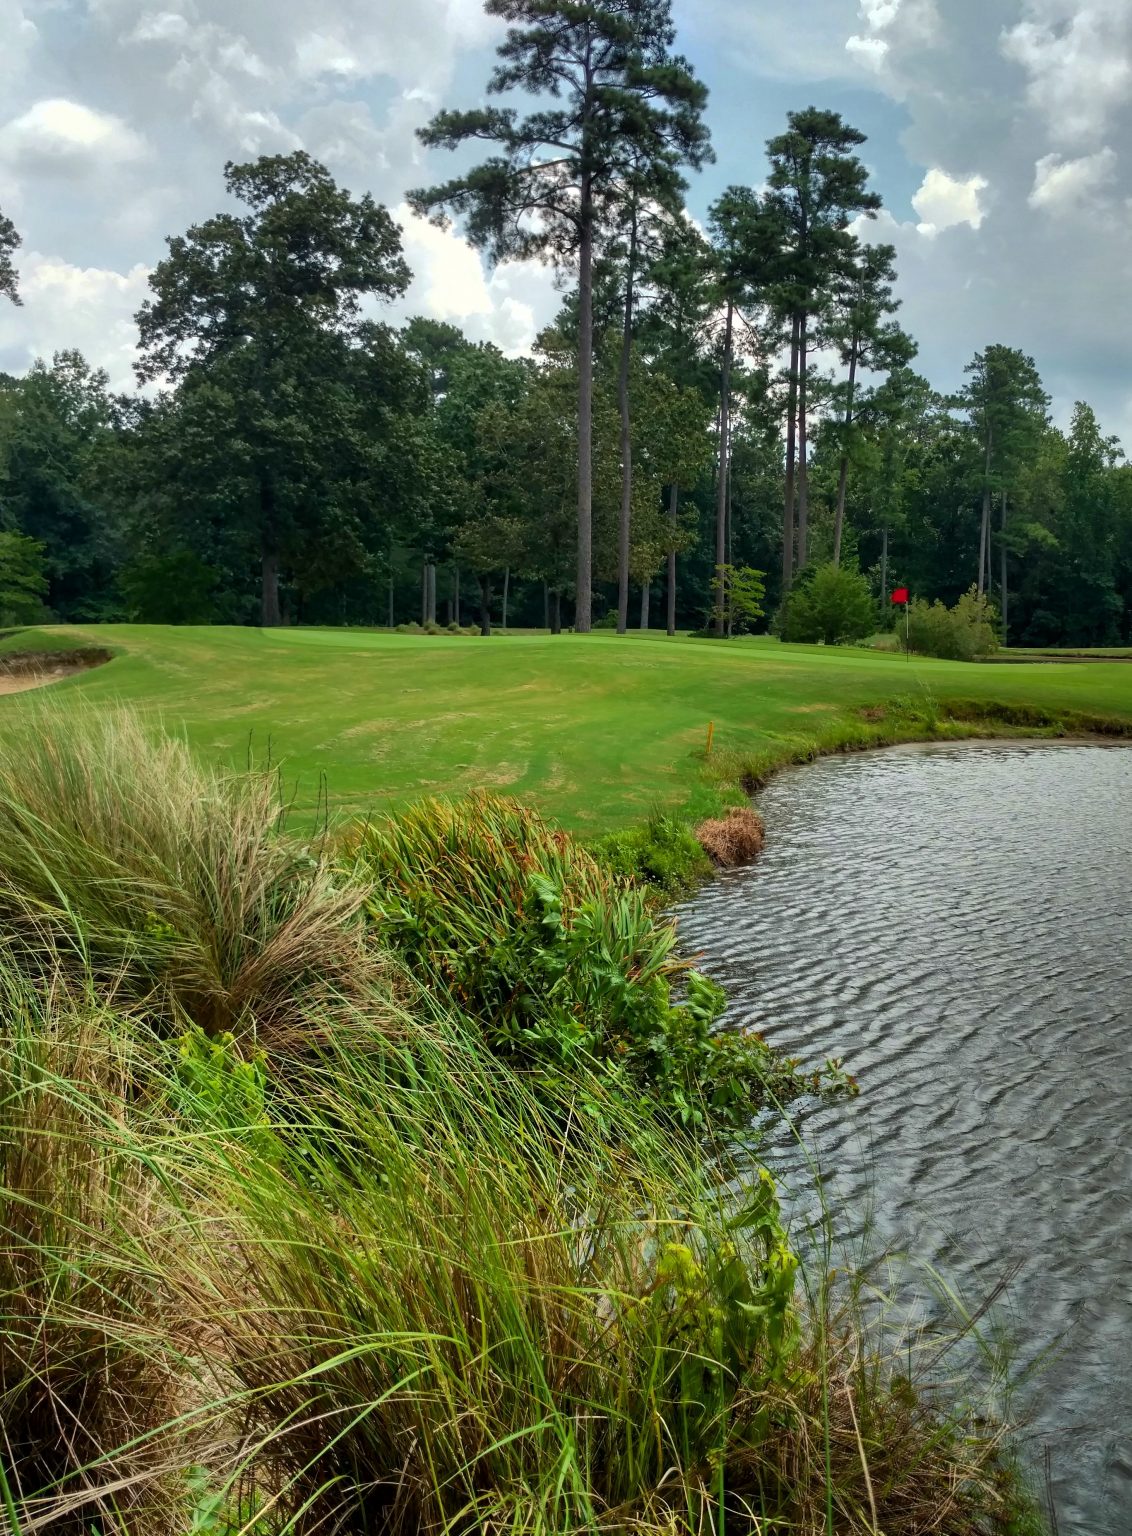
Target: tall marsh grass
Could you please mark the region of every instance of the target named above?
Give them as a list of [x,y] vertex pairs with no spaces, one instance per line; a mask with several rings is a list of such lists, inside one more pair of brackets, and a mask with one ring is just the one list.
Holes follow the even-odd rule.
[[[522,1052],[493,1049],[487,1038],[511,944],[556,946],[561,992],[534,963],[537,982],[505,1017],[536,1025],[567,1005],[595,1025],[620,985],[668,988],[682,976],[667,934],[571,845],[511,807],[422,812],[333,868],[272,829],[263,788],[199,773],[177,747],[150,743],[122,719],[46,739],[35,771],[15,761],[0,807],[0,1536],[521,1536],[770,1536],[1018,1536],[1017,1509],[992,1420],[970,1390],[961,1411],[944,1408],[901,1340],[897,1356],[850,1298],[839,1310],[827,1273],[799,1274],[771,1177],[716,1136],[656,1111],[642,1078],[631,1087],[593,1051],[576,1051],[567,1071],[532,1071]],[[634,960],[588,981],[566,940],[587,903],[629,903],[604,917]],[[384,941],[383,925],[400,900],[420,942]],[[151,949],[150,912],[178,936]],[[232,962],[206,971],[207,932]],[[313,932],[273,947],[306,914]],[[504,915],[485,940],[478,925],[493,906]],[[235,848],[221,848],[225,814]]]

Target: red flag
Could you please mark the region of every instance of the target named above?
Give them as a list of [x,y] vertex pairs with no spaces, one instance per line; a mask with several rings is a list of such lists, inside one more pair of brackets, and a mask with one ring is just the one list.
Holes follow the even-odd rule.
[[891,598],[892,604],[905,605],[909,603],[909,589],[906,587],[900,587],[893,591]]

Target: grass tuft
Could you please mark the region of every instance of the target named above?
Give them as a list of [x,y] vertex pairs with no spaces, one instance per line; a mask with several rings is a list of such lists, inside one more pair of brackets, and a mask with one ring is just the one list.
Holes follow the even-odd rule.
[[324,853],[278,836],[282,812],[273,775],[221,773],[201,766],[179,739],[152,736],[131,713],[77,714],[48,709],[36,717],[35,727],[6,732],[0,739],[0,941],[12,961],[32,976],[50,975],[60,963],[79,979],[91,973],[122,1004],[140,1008],[158,1031],[175,1034],[192,1023],[208,1032],[250,1033],[279,1051],[307,1048],[314,1018],[339,1011],[370,982],[374,964],[364,945],[360,922],[363,892],[340,877]]

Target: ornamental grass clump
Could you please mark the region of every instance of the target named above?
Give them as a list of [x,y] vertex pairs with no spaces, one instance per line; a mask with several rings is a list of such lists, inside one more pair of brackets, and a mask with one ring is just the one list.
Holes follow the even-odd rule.
[[203,767],[180,740],[148,731],[128,712],[97,714],[46,708],[30,724],[0,735],[0,945],[10,962],[32,976],[48,975],[60,964],[77,977],[92,975],[124,1005],[140,1010],[158,1032],[177,1033],[192,1023],[208,1032],[243,1031],[284,1052],[307,1049],[314,1017],[347,1016],[352,999],[372,996],[376,961],[364,944],[360,917],[364,892],[339,874],[321,852],[282,835],[278,785],[271,773],[227,773]]

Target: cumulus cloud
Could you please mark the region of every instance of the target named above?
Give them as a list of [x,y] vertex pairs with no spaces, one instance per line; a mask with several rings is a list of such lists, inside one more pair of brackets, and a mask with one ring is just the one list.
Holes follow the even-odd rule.
[[1094,154],[1074,159],[1064,159],[1054,152],[1036,161],[1034,185],[1029,197],[1029,205],[1055,215],[1071,214],[1088,204],[1113,183],[1117,169],[1117,155],[1110,147],[1106,146]]
[[39,100],[0,130],[0,155],[17,173],[24,171],[34,174],[86,175],[92,170],[137,160],[145,154],[144,140],[119,118],[64,98]]
[[1044,116],[1052,140],[1072,144],[1091,142],[1105,131],[1114,112],[1125,105],[1132,82],[1132,9],[1126,0],[1025,0],[1022,20],[1002,33],[1002,49],[1008,58],[1021,66],[1028,76],[1028,101]]
[[935,37],[938,19],[934,0],[858,0],[859,21],[863,24],[864,31],[851,34],[845,42],[845,49],[850,58],[879,74],[888,62],[894,47],[924,46]]
[[408,292],[397,308],[402,315],[422,313],[460,325],[473,339],[491,341],[509,355],[529,354],[539,329],[550,319],[559,301],[550,272],[535,265],[501,268],[488,275],[478,254],[454,230],[440,228],[413,214],[403,203],[393,211],[402,228],[405,256],[415,276]]
[[985,214],[981,201],[981,194],[990,185],[983,176],[975,174],[965,179],[954,178],[940,168],[929,169],[919,190],[912,198],[912,205],[921,220],[918,226],[920,234],[933,236],[944,230],[963,224],[976,231],[981,227]]
[[20,284],[23,306],[5,318],[5,350],[17,368],[26,367],[39,356],[49,357],[55,351],[77,348],[109,373],[113,387],[126,390],[134,384],[133,366],[137,341],[134,317],[146,294],[149,270],[140,264],[124,272],[76,265],[32,250],[20,263]]

